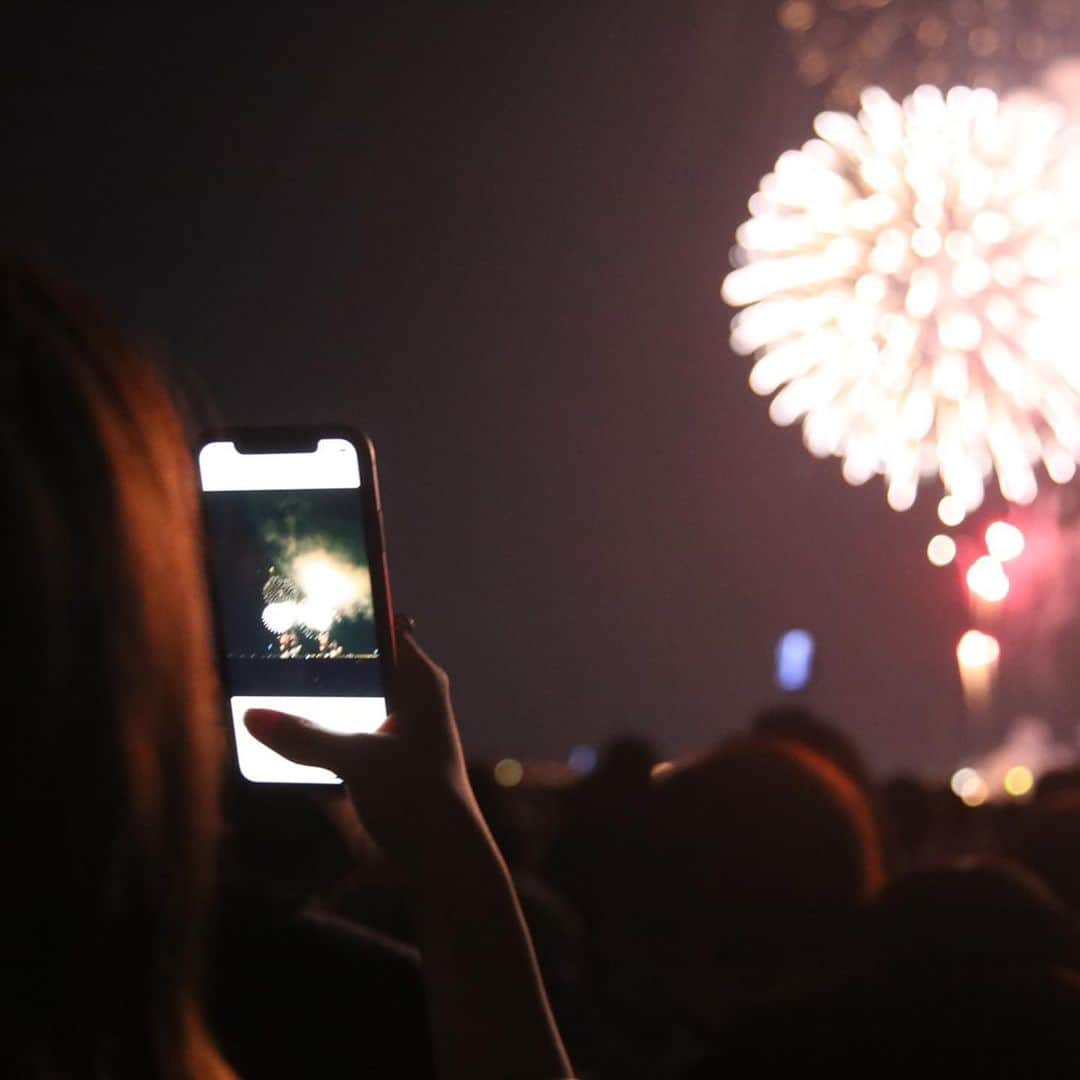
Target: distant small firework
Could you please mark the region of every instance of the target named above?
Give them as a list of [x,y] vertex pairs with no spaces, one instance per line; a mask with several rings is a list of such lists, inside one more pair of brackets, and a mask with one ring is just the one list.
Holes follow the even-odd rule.
[[1034,91],[1000,100],[990,89],[921,87],[900,104],[878,87],[864,91],[858,116],[827,112],[815,120],[816,139],[782,155],[749,202],[751,217],[739,229],[723,299],[742,310],[732,322],[733,350],[758,356],[749,380],[755,393],[774,396],[769,415],[780,426],[802,421],[805,445],[817,457],[842,457],[844,479],[856,485],[882,474],[893,509],[909,509],[922,479],[938,475],[961,516],[982,504],[985,480],[995,472],[1004,498],[1023,505],[1036,497],[1038,465],[1058,484],[1072,479],[1080,452],[1080,144],[1067,108]]
[[904,95],[920,84],[954,85],[958,83],[1003,90],[1031,83],[1039,70],[1057,58],[1080,48],[1080,14],[1071,0],[785,0],[776,7],[779,24],[789,33],[800,79],[808,85],[822,87],[829,105],[846,109],[854,108],[867,85],[883,85],[895,95]]
[[968,630],[960,639],[956,648],[957,660],[966,703],[971,711],[978,712],[984,710],[989,702],[996,675],[1001,650],[998,640],[991,635],[975,630]]

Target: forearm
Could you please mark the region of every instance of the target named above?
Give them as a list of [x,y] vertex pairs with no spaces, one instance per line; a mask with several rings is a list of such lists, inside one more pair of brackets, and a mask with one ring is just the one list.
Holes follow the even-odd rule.
[[444,821],[439,843],[409,872],[407,892],[423,963],[437,1060],[442,1080],[551,1080],[572,1075],[548,1004],[527,929],[507,869],[480,817],[466,807],[453,807]]

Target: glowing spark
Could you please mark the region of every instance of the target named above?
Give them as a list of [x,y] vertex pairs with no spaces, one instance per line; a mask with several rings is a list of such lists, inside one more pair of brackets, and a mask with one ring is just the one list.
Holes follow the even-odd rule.
[[940,500],[938,507],[938,516],[942,523],[950,528],[960,525],[966,517],[966,511],[961,501],[954,496],[947,495]]
[[1025,546],[1025,539],[1022,531],[1018,528],[1005,522],[998,521],[990,525],[987,530],[985,536],[988,551],[992,557],[1002,563],[1010,561],[1018,557],[1023,553]]
[[927,557],[931,564],[937,567],[943,567],[952,563],[956,556],[957,548],[955,541],[949,536],[940,534],[933,537],[929,543],[927,550]]
[[1067,475],[1080,454],[1080,190],[1080,142],[1064,108],[1033,92],[1001,100],[988,89],[921,87],[900,105],[879,88],[864,91],[860,114],[824,113],[814,122],[818,138],[782,155],[750,201],[751,217],[738,229],[733,271],[724,282],[723,299],[742,310],[733,319],[731,344],[736,353],[757,355],[749,383],[759,395],[773,395],[769,416],[780,426],[801,421],[805,445],[815,456],[842,458],[844,478],[853,485],[883,475],[890,506],[901,511],[913,505],[921,479],[939,475],[949,497],[966,513],[982,504],[985,480],[994,472],[1004,498],[1029,504],[1037,492],[1035,468],[1041,461],[1054,481]]
[[994,637],[976,630],[969,630],[962,637],[957,647],[957,653],[958,661],[962,669],[982,669],[990,667],[997,663],[1000,656],[1000,646]]
[[969,569],[967,575],[967,584],[972,593],[980,599],[990,603],[1000,603],[1008,594],[1010,586],[1009,580],[1000,563],[990,556],[983,556],[976,560]]
[[956,651],[960,677],[966,704],[970,711],[977,714],[983,712],[989,703],[1000,657],[1000,646],[996,638],[976,630],[969,630],[959,640]]

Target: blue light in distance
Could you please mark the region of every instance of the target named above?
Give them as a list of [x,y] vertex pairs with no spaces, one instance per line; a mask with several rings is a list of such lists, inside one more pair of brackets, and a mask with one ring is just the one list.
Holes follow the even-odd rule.
[[596,749],[590,745],[584,744],[575,746],[570,752],[568,760],[571,769],[576,773],[582,775],[590,773],[596,766],[598,757]]
[[787,632],[780,638],[776,648],[776,682],[780,689],[789,692],[796,692],[805,688],[811,678],[815,648],[814,638],[809,632],[801,629],[794,629]]

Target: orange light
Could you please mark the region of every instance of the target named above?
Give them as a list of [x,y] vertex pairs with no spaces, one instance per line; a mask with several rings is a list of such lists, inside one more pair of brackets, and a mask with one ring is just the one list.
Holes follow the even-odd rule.
[[520,762],[512,758],[507,758],[499,761],[494,768],[494,778],[499,785],[505,787],[514,787],[520,783],[524,774],[524,768]]
[[1014,798],[1020,798],[1030,793],[1034,786],[1035,781],[1033,773],[1027,766],[1017,765],[1009,769],[1005,775],[1003,785],[1006,792]]
[[977,771],[971,767],[962,767],[955,772],[951,778],[950,783],[951,790],[958,797],[962,797],[964,791],[974,784],[981,782],[981,778]]
[[[976,630],[969,630],[960,639],[956,651],[960,676],[966,705],[973,713],[981,713],[989,703],[996,675],[998,661],[1000,657],[1000,645],[994,637]],[[981,787],[971,786],[968,796],[981,801],[985,798],[984,783]],[[968,805],[978,805],[967,798],[961,790],[960,795]]]
[[969,630],[961,638],[957,646],[957,659],[962,671],[984,669],[993,666],[1000,657],[1000,646],[996,638],[976,630]]
[[989,791],[986,783],[978,771],[970,767],[966,767],[958,770],[952,777],[950,786],[955,795],[963,801],[966,806],[975,807],[982,805],[988,797]]

